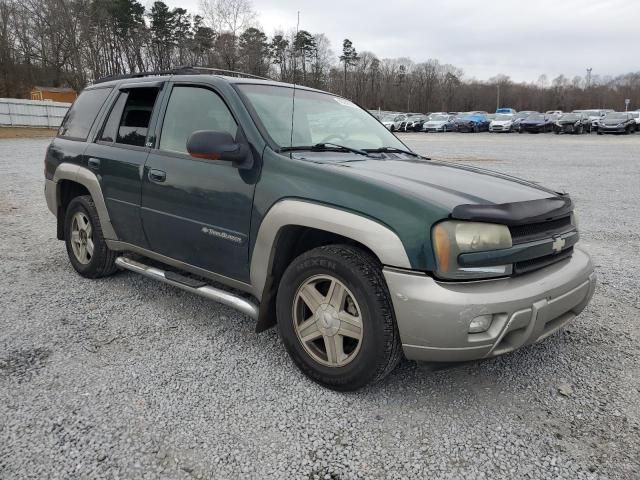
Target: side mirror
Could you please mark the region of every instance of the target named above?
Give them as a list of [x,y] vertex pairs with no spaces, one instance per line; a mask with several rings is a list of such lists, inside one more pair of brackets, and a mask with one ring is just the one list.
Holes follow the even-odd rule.
[[192,133],[187,141],[187,150],[191,156],[202,159],[211,160],[231,161],[235,164],[243,164],[249,155],[249,147],[245,144],[237,143],[230,133],[221,131],[205,130],[200,130]]

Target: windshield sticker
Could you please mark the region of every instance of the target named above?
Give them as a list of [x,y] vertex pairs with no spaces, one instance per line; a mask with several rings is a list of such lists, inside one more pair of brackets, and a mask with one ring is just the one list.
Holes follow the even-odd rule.
[[345,106],[353,107],[354,108],[359,108],[355,104],[349,101],[339,97],[334,97],[334,100],[339,103]]

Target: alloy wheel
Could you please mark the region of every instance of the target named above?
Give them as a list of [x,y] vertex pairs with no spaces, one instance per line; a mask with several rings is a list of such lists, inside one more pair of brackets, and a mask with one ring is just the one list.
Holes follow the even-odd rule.
[[341,281],[330,275],[316,275],[305,280],[298,289],[294,297],[293,306],[293,320],[295,333],[306,352],[317,362],[328,367],[341,367],[348,364],[358,355],[362,343],[363,327],[361,310],[355,298],[351,292]]
[[94,246],[92,234],[92,228],[91,223],[87,215],[83,212],[77,212],[72,216],[71,229],[71,244],[74,255],[79,262],[85,265],[89,263],[94,253]]

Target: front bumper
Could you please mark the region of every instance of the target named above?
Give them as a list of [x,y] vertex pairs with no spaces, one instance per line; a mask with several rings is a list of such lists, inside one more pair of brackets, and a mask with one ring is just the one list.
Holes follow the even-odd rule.
[[604,133],[625,133],[626,131],[626,127],[612,127],[600,125],[598,127],[598,131]]
[[[520,276],[503,279],[464,283],[447,283],[439,282],[429,276],[388,268],[383,271],[391,294],[398,326],[405,356],[409,359],[423,361],[462,361],[493,357],[542,340],[575,318],[589,302],[595,289],[596,277],[590,257],[576,246],[572,258],[534,272]],[[480,315],[493,315],[493,320],[487,332],[469,334],[470,321]]]

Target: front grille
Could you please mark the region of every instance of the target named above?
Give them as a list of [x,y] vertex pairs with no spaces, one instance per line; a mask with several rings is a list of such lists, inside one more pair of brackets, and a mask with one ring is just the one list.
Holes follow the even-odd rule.
[[513,244],[525,243],[539,239],[548,238],[558,234],[564,233],[571,230],[573,226],[571,222],[571,215],[566,216],[550,221],[513,226],[509,227]]
[[543,268],[552,264],[571,257],[573,253],[573,246],[557,254],[553,254],[533,259],[515,263],[513,266],[514,272],[517,275],[526,273]]

